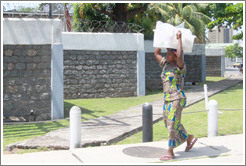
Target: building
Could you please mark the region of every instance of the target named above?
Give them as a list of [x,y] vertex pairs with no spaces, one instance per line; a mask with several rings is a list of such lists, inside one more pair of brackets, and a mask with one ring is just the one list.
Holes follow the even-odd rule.
[[229,29],[224,27],[221,27],[219,31],[218,27],[214,27],[211,32],[209,30],[208,33],[208,37],[209,43],[232,43],[233,29]]

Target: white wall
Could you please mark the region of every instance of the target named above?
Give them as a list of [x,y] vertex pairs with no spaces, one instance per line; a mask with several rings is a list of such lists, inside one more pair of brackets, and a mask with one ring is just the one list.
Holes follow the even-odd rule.
[[61,34],[62,30],[62,24],[61,20],[57,19],[45,19],[23,18],[3,18],[3,44],[61,44],[62,42],[62,38]]
[[209,48],[205,49],[205,55],[208,56],[225,56],[225,48]]
[[140,33],[100,33],[80,32],[62,32],[62,39],[64,50],[99,50],[120,51],[135,51],[139,50],[143,51],[144,49],[144,35]]

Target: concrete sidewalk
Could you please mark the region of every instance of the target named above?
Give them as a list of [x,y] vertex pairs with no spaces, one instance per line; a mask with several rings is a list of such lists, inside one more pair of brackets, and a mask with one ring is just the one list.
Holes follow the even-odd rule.
[[[82,147],[90,146],[94,146],[107,145],[122,140],[128,136],[136,133],[142,129],[142,105],[139,105],[126,110],[124,110],[108,116],[105,116],[94,119],[88,121],[82,122],[81,127],[81,137]],[[45,147],[55,149],[65,150],[69,149],[69,127],[56,130],[48,133],[44,136],[35,137],[35,138],[7,145],[5,149],[10,151],[15,148],[30,148]],[[211,96],[224,90],[232,86],[237,84],[243,81],[240,79],[227,79],[214,83],[208,84],[208,95]],[[204,91],[202,85],[195,85],[197,86],[192,86],[186,91],[187,101],[187,107],[195,103],[204,99]],[[162,120],[163,101],[159,100],[151,103],[153,107],[153,121],[156,122]]]
[[24,164],[28,165],[33,164],[103,164],[109,163],[110,164],[141,164],[146,163],[153,164],[174,164],[178,165],[191,164],[205,164],[209,163],[224,164],[245,164],[245,137],[243,134],[234,135],[213,137],[199,138],[193,148],[188,152],[184,152],[185,147],[185,143],[181,145],[175,149],[175,159],[171,161],[159,161],[160,156],[166,153],[167,141],[153,142],[134,144],[121,145],[103,146],[98,147],[82,148],[70,150],[51,151],[45,152],[40,152],[20,154],[11,154],[3,155],[2,162],[1,164],[7,165],[14,164]]

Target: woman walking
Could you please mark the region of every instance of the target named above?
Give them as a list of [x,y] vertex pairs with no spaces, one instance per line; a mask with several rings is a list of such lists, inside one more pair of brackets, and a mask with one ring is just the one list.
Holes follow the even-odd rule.
[[181,36],[181,31],[178,31],[177,34],[178,46],[177,50],[173,49],[167,48],[167,53],[166,57],[162,57],[160,48],[155,48],[155,56],[160,65],[162,72],[161,76],[163,83],[164,100],[163,113],[164,123],[168,130],[168,134],[169,138],[168,143],[168,149],[167,154],[161,156],[160,160],[170,160],[174,158],[174,154],[173,149],[178,146],[187,141],[187,145],[185,151],[189,151],[197,140],[196,137],[193,141],[194,136],[187,133],[184,127],[181,123],[181,115],[182,111],[185,106],[186,102],[186,97],[183,90],[185,71],[186,73],[186,66],[183,59],[182,41]]

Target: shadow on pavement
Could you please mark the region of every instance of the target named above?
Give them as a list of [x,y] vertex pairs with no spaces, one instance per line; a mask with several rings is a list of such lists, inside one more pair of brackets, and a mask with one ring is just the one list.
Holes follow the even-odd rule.
[[[205,157],[209,157],[209,158],[213,157],[217,157],[230,151],[232,151],[231,150],[224,146],[206,146],[202,147],[193,147],[191,151],[187,152],[183,151],[177,151],[176,153],[174,149],[175,159],[176,160],[183,159],[187,159]],[[122,152],[126,155],[133,156],[131,157],[150,158],[159,158],[167,152],[167,149],[157,147],[145,146],[131,146],[133,147],[124,148]]]
[[231,151],[231,150],[224,146],[206,146],[204,147],[193,147],[191,151],[186,152],[184,151],[180,151],[175,153],[176,158],[174,159],[186,159],[191,158],[208,157],[217,157],[224,153],[226,153],[230,151]]

